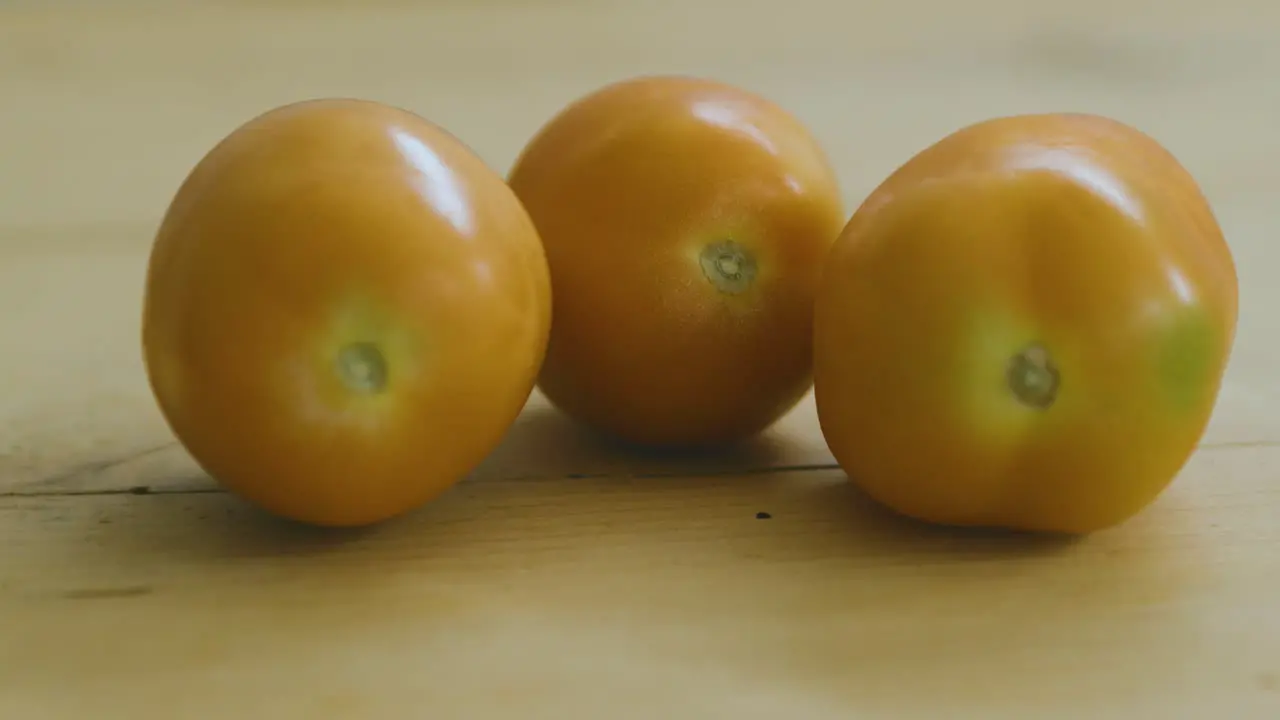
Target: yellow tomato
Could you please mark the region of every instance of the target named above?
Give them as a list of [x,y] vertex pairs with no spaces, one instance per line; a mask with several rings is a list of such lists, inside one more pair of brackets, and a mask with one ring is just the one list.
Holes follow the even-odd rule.
[[499,441],[531,393],[550,324],[549,272],[533,224],[502,178],[455,138],[417,115],[370,101],[318,100],[280,107],[246,123],[212,149],[194,168],[173,199],[155,239],[147,275],[142,336],[150,385],[173,432],[198,463],[227,488],[277,514],[317,525],[360,525],[386,519],[429,501],[469,472]]
[[529,143],[509,175],[509,182],[528,210],[546,247],[554,291],[554,320],[539,387],[553,404],[582,422],[631,443],[667,446],[706,446],[737,441],[765,429],[789,409],[811,388],[813,298],[825,254],[846,220],[835,178],[820,147],[798,120],[773,103],[735,87],[696,78],[646,77],[617,82],[581,98],[553,118]]
[[936,523],[1082,533],[1115,525],[1144,509],[1173,480],[1200,440],[1215,404],[1236,331],[1238,290],[1234,262],[1210,208],[1190,174],[1156,141],[1119,121],[1083,114],[1044,114],[991,119],[960,130],[914,156],[871,194],[851,218],[831,254],[815,307],[815,395],[822,430],[835,457],[855,483],[892,509]]

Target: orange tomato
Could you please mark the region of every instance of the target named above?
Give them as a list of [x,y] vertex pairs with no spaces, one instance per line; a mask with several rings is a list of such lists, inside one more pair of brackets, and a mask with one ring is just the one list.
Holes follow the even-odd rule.
[[544,243],[552,276],[554,319],[539,387],[551,403],[586,424],[630,443],[666,446],[708,446],[736,441],[763,430],[789,409],[811,388],[813,299],[824,256],[845,220],[835,176],[819,146],[800,122],[774,103],[734,87],[701,78],[641,77],[614,83],[575,101],[546,124],[526,146],[507,179],[527,208]]
[[1161,493],[1192,454],[1211,416],[1234,339],[1238,292],[1234,261],[1210,208],[1190,174],[1155,140],[1115,120],[1084,114],[1042,114],[991,119],[959,130],[919,153],[886,179],[855,212],[833,249],[815,306],[815,397],[822,431],[835,457],[856,485],[900,513],[936,523],[1083,534],[1113,525],[1138,513]]
[[395,516],[436,497],[476,466],[510,427],[533,388],[550,324],[549,275],[535,228],[501,176],[445,131],[406,111],[363,100],[317,100],[279,107],[240,126],[206,155],[181,185],[155,238],[146,280],[142,338],[150,384],[169,426],[195,460],[228,489],[281,516],[319,525],[363,525]]

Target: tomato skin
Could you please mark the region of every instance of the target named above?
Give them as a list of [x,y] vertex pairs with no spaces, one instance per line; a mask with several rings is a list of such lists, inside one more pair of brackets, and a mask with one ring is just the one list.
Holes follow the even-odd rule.
[[[1166,488],[1192,454],[1211,417],[1234,340],[1239,305],[1235,263],[1209,205],[1189,173],[1154,139],[1113,119],[1083,114],[1040,114],[991,119],[963,128],[917,154],[886,179],[855,212],[832,250],[815,307],[815,399],[822,431],[833,454],[855,484],[899,513],[934,523],[1081,534],[1113,526],[1140,512]],[[1056,381],[1056,392],[1040,393],[1010,374],[1012,358],[1034,359],[1025,377]],[[1048,353],[1049,366],[1036,353],[1021,354],[1034,346]]]
[[201,159],[176,192],[154,240],[146,278],[142,339],[148,378],[166,421],[193,458],[222,486],[278,515],[319,526],[366,525],[398,515],[433,499],[469,472],[500,441],[532,391],[550,323],[550,278],[535,228],[501,177],[450,134],[410,112],[368,101],[328,99],[286,105],[258,116],[235,130]]
[[800,122],[773,103],[735,87],[699,78],[657,76],[627,79],[599,89],[566,106],[530,139],[507,179],[530,213],[546,248],[554,291],[554,321],[539,386],[551,404],[585,424],[631,444],[680,448],[716,446],[745,439],[768,427],[808,392],[812,381],[812,303],[824,256],[846,220],[836,179],[820,147]]

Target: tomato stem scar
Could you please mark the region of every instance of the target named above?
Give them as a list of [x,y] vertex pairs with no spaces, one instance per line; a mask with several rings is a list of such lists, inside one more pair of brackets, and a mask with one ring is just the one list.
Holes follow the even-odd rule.
[[1023,404],[1038,409],[1048,409],[1055,401],[1060,385],[1060,374],[1047,349],[1035,343],[1011,358],[1006,373],[1006,380],[1015,397]]
[[338,375],[345,386],[352,391],[364,394],[377,394],[385,388],[388,380],[388,370],[386,360],[382,352],[373,342],[354,342],[345,346],[339,351],[336,362]]
[[739,294],[746,291],[753,283],[757,270],[754,258],[740,245],[730,240],[705,245],[699,256],[699,261],[705,277],[719,290],[728,294]]

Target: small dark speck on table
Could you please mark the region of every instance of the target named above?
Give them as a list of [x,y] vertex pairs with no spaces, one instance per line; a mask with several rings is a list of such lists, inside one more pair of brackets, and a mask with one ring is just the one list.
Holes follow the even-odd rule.
[[760,511],[755,514],[756,519],[771,519],[772,515],[768,512]]
[[148,486],[136,486],[128,488],[128,492],[131,494],[136,495],[145,495],[150,494],[151,490]]

